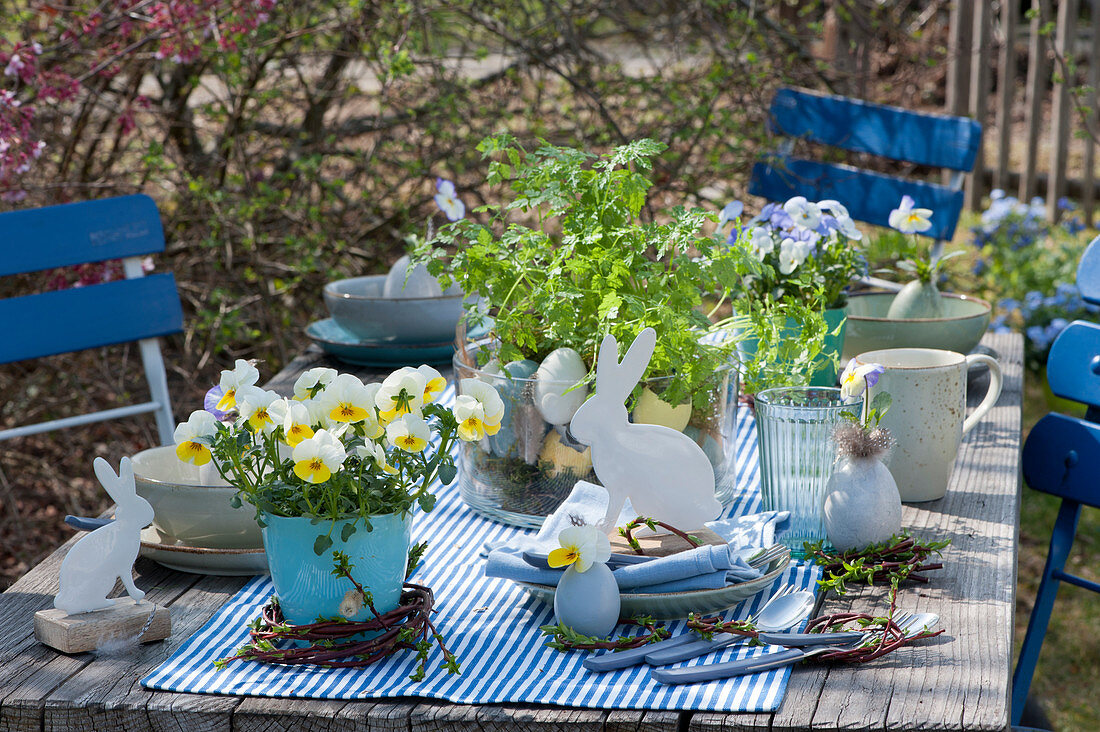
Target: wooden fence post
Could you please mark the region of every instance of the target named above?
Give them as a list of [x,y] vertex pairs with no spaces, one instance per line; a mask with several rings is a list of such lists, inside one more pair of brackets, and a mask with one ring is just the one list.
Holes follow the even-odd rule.
[[[1057,64],[1054,69],[1059,80],[1054,83],[1052,110],[1050,172],[1048,182],[1046,207],[1048,219],[1053,222],[1057,220],[1060,213],[1057,204],[1065,189],[1066,173],[1071,125],[1071,94],[1069,90],[1075,79],[1064,78],[1065,70],[1061,64]],[[1077,0],[1059,0],[1055,44],[1055,53],[1064,59],[1074,55],[1074,34],[1077,16]]]
[[1042,121],[1042,104],[1045,93],[1046,82],[1048,78],[1046,56],[1046,47],[1044,39],[1040,34],[1040,28],[1051,17],[1050,0],[1032,0],[1031,10],[1034,14],[1029,23],[1029,34],[1026,108],[1026,137],[1023,166],[1018,193],[1019,199],[1026,203],[1034,196],[1036,185],[1036,164],[1038,149],[1039,131]]
[[1090,46],[1088,82],[1093,91],[1090,103],[1091,111],[1086,122],[1087,134],[1085,139],[1083,183],[1084,187],[1081,206],[1085,224],[1092,227],[1094,219],[1095,191],[1095,162],[1096,136],[1100,134],[1100,112],[1096,109],[1100,101],[1100,27],[1100,0],[1092,0],[1090,10]]
[[1016,65],[1015,42],[1017,24],[1018,4],[1015,0],[1000,0],[999,7],[1000,24],[1003,35],[998,62],[997,89],[998,100],[997,113],[997,155],[994,187],[1004,190],[1009,186],[1009,155],[1012,138],[1012,115],[1015,96]]
[[973,172],[966,176],[965,185],[965,208],[972,210],[979,209],[982,200],[985,163],[984,149],[987,126],[987,111],[990,79],[988,46],[991,33],[990,3],[985,1],[975,3],[973,11],[973,29],[970,61],[969,114],[982,125],[982,136],[975,160]]
[[956,0],[951,3],[949,21],[948,63],[946,94],[946,105],[948,114],[960,116],[967,114],[970,83],[972,27],[974,16],[970,3],[964,0]]

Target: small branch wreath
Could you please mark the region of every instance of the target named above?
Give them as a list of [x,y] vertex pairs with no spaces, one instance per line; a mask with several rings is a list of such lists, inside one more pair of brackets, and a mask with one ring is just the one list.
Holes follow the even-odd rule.
[[872,585],[878,582],[896,586],[906,580],[923,583],[930,582],[925,572],[942,569],[943,563],[929,561],[931,557],[941,555],[943,549],[950,545],[950,540],[922,543],[905,531],[882,543],[871,545],[861,550],[841,553],[823,551],[823,542],[805,543],[805,554],[823,568],[822,577],[818,582],[823,589],[832,589],[839,595],[845,594],[848,582],[861,582]]
[[[262,608],[260,616],[250,626],[250,640],[233,655],[216,661],[215,666],[220,669],[237,659],[284,665],[310,664],[335,668],[368,666],[402,650],[416,651],[418,666],[409,679],[420,682],[425,676],[425,666],[433,641],[438,644],[444,658],[442,666],[450,674],[460,674],[460,665],[455,655],[446,647],[444,639],[430,620],[434,609],[434,592],[427,586],[405,582],[398,607],[384,614],[377,612],[370,592],[352,577],[348,556],[334,551],[334,574],[345,576],[353,585],[341,606],[341,611],[353,616],[365,604],[374,617],[365,621],[353,621],[343,618],[322,619],[315,623],[295,625],[285,622],[277,598],[273,598]],[[363,634],[376,634],[368,638]]]
[[692,549],[703,545],[703,542],[696,537],[691,535],[664,522],[651,518],[639,516],[618,529],[619,534],[624,538],[630,547],[636,554],[646,555],[640,544],[632,535],[633,530],[644,525],[652,531],[656,531],[658,526],[667,530],[684,540]]

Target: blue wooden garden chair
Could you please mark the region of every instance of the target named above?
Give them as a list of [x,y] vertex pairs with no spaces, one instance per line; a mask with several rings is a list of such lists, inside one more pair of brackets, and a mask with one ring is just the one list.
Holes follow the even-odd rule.
[[[768,130],[782,139],[776,153],[754,166],[748,192],[779,203],[799,194],[813,201],[833,198],[843,204],[855,220],[886,227],[890,211],[896,208],[904,195],[910,195],[919,207],[933,209],[932,228],[922,234],[937,240],[934,251],[938,254],[946,240],[952,239],[963,204],[963,174],[972,170],[981,139],[981,125],[973,119],[936,114],[913,112],[905,109],[792,88],[781,88],[775,95],[769,111]],[[837,163],[793,157],[795,139],[856,153],[865,153],[902,163],[953,171],[949,184],[885,174]]]
[[[1022,452],[1023,477],[1031,488],[1063,499],[1052,532],[1046,563],[1013,678],[1012,693],[1012,724],[1019,724],[1060,584],[1064,582],[1100,593],[1100,584],[1065,572],[1065,565],[1073,544],[1082,507],[1100,508],[1100,325],[1076,320],[1063,330],[1052,345],[1047,362],[1048,384],[1056,396],[1086,404],[1088,408],[1084,419],[1053,413],[1044,416],[1031,430]],[[1078,267],[1077,282],[1085,300],[1100,305],[1100,240],[1099,236],[1089,246]]]
[[0,440],[89,423],[154,412],[160,441],[169,445],[173,440],[174,422],[158,337],[182,332],[182,309],[172,274],[143,275],[141,260],[146,255],[164,251],[164,233],[155,203],[146,195],[132,195],[0,214],[0,237],[5,255],[0,260],[0,277],[122,258],[125,279],[82,287],[0,299],[0,322],[4,323],[5,336],[0,342],[0,364],[137,340],[152,399],[143,403],[1,430]]

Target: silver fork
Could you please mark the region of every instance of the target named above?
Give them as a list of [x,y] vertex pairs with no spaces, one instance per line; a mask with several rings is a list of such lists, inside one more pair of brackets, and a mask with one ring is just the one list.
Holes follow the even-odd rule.
[[[646,656],[657,651],[666,651],[699,641],[701,636],[693,632],[689,631],[665,640],[618,652],[589,657],[584,660],[583,665],[586,669],[593,671],[607,671],[625,668],[642,663],[646,660]],[[786,586],[770,598],[768,602],[796,591],[796,586]]]
[[[651,671],[651,677],[659,683],[674,684],[701,682],[760,672],[792,664],[810,657],[827,653],[853,650],[868,642],[877,631],[868,631],[854,634],[852,640],[846,643],[814,646],[810,648],[793,648],[768,655],[728,662],[670,669],[656,668]],[[911,631],[923,629],[938,622],[938,616],[930,614],[904,614],[904,620],[898,624],[904,636],[912,635]]]

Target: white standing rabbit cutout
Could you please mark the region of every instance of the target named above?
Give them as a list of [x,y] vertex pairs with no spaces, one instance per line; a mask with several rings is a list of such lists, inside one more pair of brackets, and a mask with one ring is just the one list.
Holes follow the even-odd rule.
[[713,468],[701,447],[685,434],[665,426],[629,423],[625,401],[646,370],[656,345],[656,333],[651,327],[639,332],[620,364],[616,339],[610,334],[603,339],[597,360],[595,393],[577,410],[570,424],[570,432],[578,441],[590,446],[594,471],[609,495],[606,512],[598,527],[606,533],[613,528],[627,498],[638,515],[659,520],[685,530],[696,529],[719,515],[722,506],[716,498]]
[[83,537],[73,546],[63,560],[60,571],[60,592],[55,596],[54,607],[71,615],[111,607],[117,600],[106,597],[114,589],[116,578],[121,581],[130,597],[139,603],[146,594],[135,586],[132,574],[132,568],[140,549],[140,531],[154,519],[154,509],[145,499],[137,495],[132,464],[128,457],[123,457],[117,476],[106,459],[98,458],[94,461],[95,474],[116,505],[115,520]]

